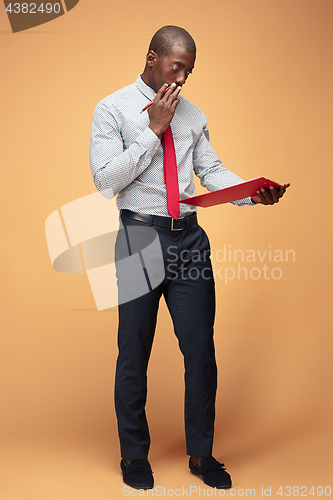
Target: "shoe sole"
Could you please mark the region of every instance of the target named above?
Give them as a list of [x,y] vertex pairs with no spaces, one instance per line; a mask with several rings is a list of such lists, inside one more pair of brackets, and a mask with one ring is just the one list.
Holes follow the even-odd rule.
[[129,486],[134,489],[140,489],[138,490],[142,489],[144,490],[153,489],[154,485],[154,484],[151,486],[134,486],[123,480],[124,484],[128,485]]
[[210,483],[205,482],[202,475],[198,472],[194,470],[190,469],[191,473],[197,476],[200,476],[205,484],[211,487],[211,488],[224,489],[229,489],[233,486],[231,484],[225,485],[221,485],[217,486],[216,484],[215,486],[208,484]]

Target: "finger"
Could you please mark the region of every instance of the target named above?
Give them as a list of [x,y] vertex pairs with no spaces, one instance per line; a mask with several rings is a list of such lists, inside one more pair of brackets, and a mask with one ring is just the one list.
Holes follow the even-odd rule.
[[278,194],[278,195],[280,199],[284,194],[287,188],[291,184],[281,184],[279,189]]
[[262,191],[257,190],[257,195],[259,199],[259,203],[266,205],[268,204],[265,197],[264,197],[263,193],[260,192]]
[[167,101],[170,97],[171,95],[174,91],[176,87],[176,83],[172,83],[168,89],[167,89],[165,93],[164,98]]
[[177,100],[178,101],[177,104],[178,106],[179,99],[177,99],[177,95],[178,96],[181,90],[181,86],[178,86],[173,92],[170,96],[169,98],[169,102],[172,102],[172,98],[174,103]]
[[277,203],[278,202],[280,197],[281,197],[280,192],[280,188],[278,192],[275,186],[270,186],[270,193],[272,197],[273,201],[273,203]]
[[286,187],[283,185],[281,185],[279,190],[278,193],[279,198],[281,198],[284,194],[286,190]]
[[172,95],[176,97],[175,98],[178,96],[182,88],[181,86],[178,86],[175,90]]
[[171,91],[171,95],[172,97],[176,97],[178,95],[182,88],[179,84],[178,87],[176,83],[175,83],[170,87]]
[[261,193],[267,202],[267,204],[271,204],[270,205],[274,204],[273,198],[271,194],[267,189],[263,188],[260,189]]
[[155,101],[157,100],[161,100],[168,86],[168,84],[163,84],[160,88],[155,96]]
[[286,191],[286,190],[290,185],[290,183],[286,183],[282,185],[281,185],[279,193],[280,197],[284,196],[283,195]]
[[178,99],[177,97],[173,102],[171,106],[171,110],[174,111],[175,111],[175,110],[178,105],[180,101],[179,97]]

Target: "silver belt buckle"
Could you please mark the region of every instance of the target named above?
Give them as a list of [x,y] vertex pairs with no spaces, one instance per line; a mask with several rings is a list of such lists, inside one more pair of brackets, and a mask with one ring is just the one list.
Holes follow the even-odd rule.
[[180,231],[184,229],[185,228],[177,228],[179,229],[174,228],[174,223],[175,219],[173,218],[172,217],[171,224],[171,230],[174,231]]

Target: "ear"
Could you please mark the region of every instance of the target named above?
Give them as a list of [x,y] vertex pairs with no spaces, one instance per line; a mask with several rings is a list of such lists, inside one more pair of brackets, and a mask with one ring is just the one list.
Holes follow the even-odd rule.
[[147,65],[151,68],[155,65],[158,60],[158,55],[153,50],[149,50],[148,54],[147,52],[146,61]]

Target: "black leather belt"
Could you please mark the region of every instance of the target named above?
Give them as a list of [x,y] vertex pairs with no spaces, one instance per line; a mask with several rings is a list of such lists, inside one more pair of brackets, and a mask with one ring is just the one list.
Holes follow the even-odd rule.
[[151,225],[168,229],[173,231],[177,231],[187,229],[197,224],[197,213],[193,212],[185,217],[181,217],[176,220],[170,217],[165,217],[140,213],[136,213],[126,209],[119,211],[122,218],[132,219],[147,223]]

